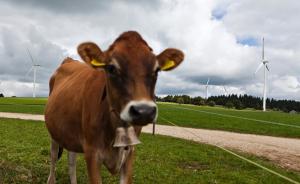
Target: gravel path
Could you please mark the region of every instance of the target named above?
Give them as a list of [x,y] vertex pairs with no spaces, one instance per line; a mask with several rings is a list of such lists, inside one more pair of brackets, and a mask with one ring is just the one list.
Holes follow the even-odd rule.
[[0,117],[7,118],[11,118],[20,119],[29,120],[44,121],[44,115],[36,115],[32,114],[16,113],[4,112],[0,112]]
[[[223,131],[209,130],[189,128],[185,128],[172,126],[160,125],[156,125],[156,133],[161,135],[165,135],[175,137],[213,145],[216,145],[249,153],[266,158],[276,163],[285,168],[291,169],[295,170],[300,171],[300,139],[284,138],[267,136],[248,134],[243,134]],[[8,113],[0,112],[0,117],[10,118],[14,118],[32,120],[39,120],[44,121],[44,115],[37,115],[14,113]],[[152,125],[149,125],[143,128],[143,132],[152,133]]]

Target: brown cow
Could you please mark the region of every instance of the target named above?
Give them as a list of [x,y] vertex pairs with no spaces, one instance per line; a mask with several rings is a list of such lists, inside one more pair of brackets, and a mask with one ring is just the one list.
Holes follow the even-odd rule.
[[71,183],[76,183],[76,153],[84,153],[90,183],[102,183],[98,173],[101,164],[104,164],[112,174],[120,173],[120,184],[132,183],[132,172],[134,145],[139,143],[137,137],[140,134],[142,126],[156,121],[157,113],[157,107],[154,101],[155,96],[154,92],[158,71],[162,70],[166,71],[171,70],[178,66],[182,61],[184,57],[183,53],[179,50],[170,48],[165,50],[157,56],[152,51],[152,50],[139,34],[133,31],[122,33],[109,48],[107,51],[103,52],[96,44],[89,42],[79,45],[78,52],[85,63],[79,62],[70,58],[66,58],[50,79],[50,93],[45,112],[45,119],[47,127],[52,139],[51,144],[51,165],[48,183],[55,183],[55,165],[63,148],[69,151],[68,157],[69,161],[69,172]]

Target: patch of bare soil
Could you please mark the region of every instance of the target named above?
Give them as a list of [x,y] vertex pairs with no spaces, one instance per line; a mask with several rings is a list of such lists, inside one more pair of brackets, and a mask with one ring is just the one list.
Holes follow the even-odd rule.
[[199,162],[193,161],[191,162],[183,162],[180,164],[179,165],[180,168],[187,170],[198,171],[202,171],[209,170],[209,166],[210,165]]

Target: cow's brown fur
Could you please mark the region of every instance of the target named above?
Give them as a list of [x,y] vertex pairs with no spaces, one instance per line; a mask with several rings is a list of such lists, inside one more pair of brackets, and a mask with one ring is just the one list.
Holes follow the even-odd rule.
[[[87,165],[90,183],[97,183],[101,179],[98,175],[99,164],[104,163],[111,173],[118,173],[119,152],[121,148],[115,148],[112,146],[115,138],[116,128],[120,126],[121,122],[118,116],[123,107],[131,100],[154,100],[154,89],[156,81],[156,77],[155,64],[157,61],[161,63],[160,58],[165,57],[166,53],[157,57],[153,54],[151,49],[138,33],[130,31],[123,33],[104,53],[100,50],[93,50],[89,48],[90,43],[78,47],[79,53],[86,63],[82,63],[70,58],[66,58],[50,79],[50,94],[45,112],[45,117],[46,125],[53,140],[68,151],[84,153]],[[117,59],[121,69],[118,74],[118,78],[112,76],[102,69],[95,69],[90,65],[86,65],[92,60],[91,55],[95,59],[104,61],[108,65],[112,57]],[[131,183],[133,155],[134,146],[129,146],[129,154],[122,168],[124,183]],[[170,58],[179,64],[183,58],[183,54],[176,50],[178,53]],[[136,124],[135,129],[138,136],[141,131],[141,127]]]

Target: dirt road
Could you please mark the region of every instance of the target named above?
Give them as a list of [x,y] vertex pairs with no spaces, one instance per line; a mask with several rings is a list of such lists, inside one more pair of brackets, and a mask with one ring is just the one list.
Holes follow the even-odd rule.
[[[189,128],[185,128],[172,126],[160,125],[156,125],[156,133],[161,135],[165,135],[179,138],[196,141],[197,142],[220,146],[241,151],[259,156],[264,157],[276,163],[285,168],[291,169],[295,170],[300,171],[300,139],[283,138],[277,137],[265,136],[249,134],[243,134],[223,131],[209,130]],[[43,121],[44,119],[43,115],[20,114],[18,113],[8,113],[0,112],[0,117],[13,118],[25,119],[30,120],[39,120]],[[152,125],[149,125],[143,128],[143,132],[152,133]]]

